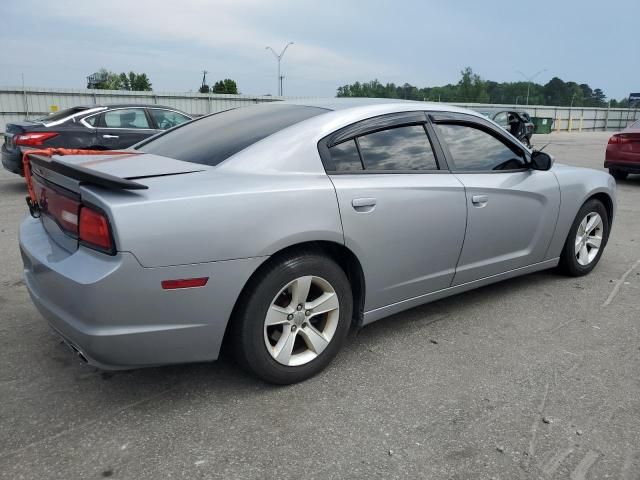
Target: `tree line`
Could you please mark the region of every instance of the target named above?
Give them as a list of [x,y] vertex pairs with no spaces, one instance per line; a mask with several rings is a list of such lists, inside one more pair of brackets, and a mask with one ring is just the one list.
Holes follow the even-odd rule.
[[216,82],[211,88],[205,83],[202,84],[198,91],[201,93],[206,93],[229,94],[239,94],[238,90],[237,85],[235,81],[231,79],[225,79]]
[[483,79],[468,66],[461,73],[459,83],[433,87],[419,87],[406,83],[399,85],[392,83],[383,84],[376,79],[368,82],[358,82],[338,87],[336,97],[358,97],[391,98],[425,101],[431,101],[465,103],[526,104],[528,91],[528,105],[541,105],[587,107],[628,107],[628,98],[618,101],[614,99],[608,100],[602,89],[598,88],[593,89],[587,84],[580,84],[570,81],[566,82],[556,76],[544,85],[522,81],[514,82],[497,82]]
[[[136,73],[132,71],[128,73],[123,72],[118,74],[105,68],[102,68],[87,79],[87,88],[111,90],[142,91],[152,91],[152,84],[146,73]],[[228,78],[216,82],[211,88],[203,82],[198,91],[204,93],[238,94],[238,87],[234,80]]]
[[136,73],[131,70],[128,74],[124,72],[118,74],[109,70],[102,68],[89,78],[87,88],[111,90],[144,91],[152,91],[152,85],[146,73]]

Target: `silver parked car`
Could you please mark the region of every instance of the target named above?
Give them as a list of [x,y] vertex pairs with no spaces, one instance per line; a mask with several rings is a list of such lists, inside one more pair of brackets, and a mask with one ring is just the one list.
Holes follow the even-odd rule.
[[31,162],[35,202],[19,233],[27,286],[39,311],[83,360],[104,369],[122,369],[162,364],[216,360],[223,340],[228,341],[241,364],[266,381],[280,383],[298,382],[318,372],[337,354],[351,325],[364,325],[409,308],[501,280],[560,265],[570,275],[586,275],[598,262],[608,239],[615,208],[615,181],[607,173],[555,164],[545,152],[530,151],[493,122],[473,112],[449,106],[417,102],[362,100],[269,103],[227,111],[195,120],[135,146],[131,155],[34,157]]

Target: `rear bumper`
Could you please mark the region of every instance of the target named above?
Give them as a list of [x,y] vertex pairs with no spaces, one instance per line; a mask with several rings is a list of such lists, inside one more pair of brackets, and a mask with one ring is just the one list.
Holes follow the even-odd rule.
[[[26,285],[36,307],[54,330],[69,344],[82,353],[89,363],[102,369],[123,369],[166,364],[216,360],[228,320],[241,290],[251,274],[264,259],[259,258],[152,268],[143,268],[132,253],[123,252],[110,256],[81,247],[72,254],[58,246],[47,234],[40,221],[29,217],[20,226],[20,248],[23,259]],[[198,277],[209,276],[209,281],[205,287],[175,290],[162,290],[161,280]]]
[[606,149],[604,167],[607,168],[611,168],[631,173],[640,173],[640,152],[630,150],[630,145],[625,145],[621,146],[614,144],[608,144]]
[[629,173],[636,174],[640,174],[640,163],[622,162],[605,160],[604,167],[607,168]]
[[3,167],[7,170],[11,172],[16,174],[23,175],[22,154],[20,150],[18,149],[13,153],[6,150],[4,143],[0,148],[1,150],[1,158]]

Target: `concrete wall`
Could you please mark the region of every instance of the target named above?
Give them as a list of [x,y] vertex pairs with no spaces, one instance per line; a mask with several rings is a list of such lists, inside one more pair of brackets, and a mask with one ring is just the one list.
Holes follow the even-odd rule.
[[[56,89],[5,87],[0,89],[0,132],[4,131],[5,123],[43,116],[51,112],[53,106],[62,109],[79,105],[107,104],[112,103],[139,103],[158,104],[176,108],[191,114],[205,114],[257,103],[282,100],[284,97],[237,95],[204,94],[189,92],[185,93],[159,92],[137,92],[81,89]],[[578,107],[518,106],[475,104],[454,104],[478,110],[495,107],[516,109],[526,111],[532,116],[549,117],[554,119],[553,128],[568,131],[620,130],[640,117],[640,113],[636,110],[628,109],[586,108]]]

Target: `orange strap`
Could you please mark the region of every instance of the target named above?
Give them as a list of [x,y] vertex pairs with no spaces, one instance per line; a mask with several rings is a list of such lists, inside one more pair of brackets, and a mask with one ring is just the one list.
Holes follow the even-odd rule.
[[132,155],[138,155],[140,152],[122,151],[97,150],[69,149],[65,148],[45,148],[47,149],[33,150],[26,150],[23,155],[22,159],[25,179],[27,187],[29,198],[34,205],[37,205],[37,198],[33,187],[29,157],[31,155],[44,155],[51,158],[54,155],[62,156],[67,155],[121,155],[125,154]]

